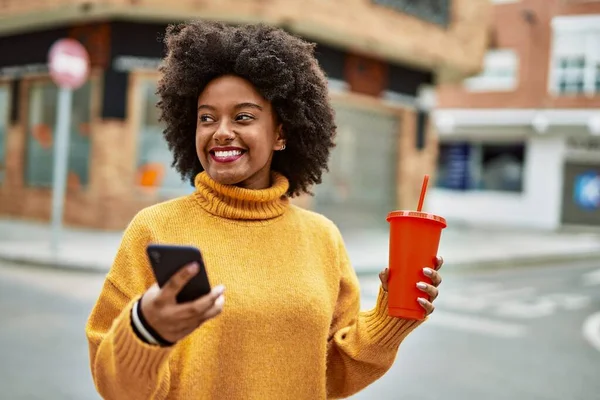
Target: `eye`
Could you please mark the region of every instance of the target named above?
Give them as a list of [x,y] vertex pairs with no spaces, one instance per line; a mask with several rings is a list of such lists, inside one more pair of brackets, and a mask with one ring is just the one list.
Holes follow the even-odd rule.
[[246,114],[240,114],[236,116],[236,121],[250,121],[255,119],[252,115]]
[[204,114],[200,116],[199,121],[202,122],[215,122],[214,118],[212,116],[205,114]]

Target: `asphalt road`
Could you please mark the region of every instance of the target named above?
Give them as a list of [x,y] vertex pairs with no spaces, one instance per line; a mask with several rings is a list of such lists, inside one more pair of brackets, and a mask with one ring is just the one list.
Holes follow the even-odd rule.
[[[428,321],[409,336],[402,345],[395,364],[385,376],[353,399],[492,400],[506,399],[515,400],[591,400],[599,398],[600,386],[600,275],[600,262],[596,264],[576,264],[553,267],[514,268],[509,271],[456,274],[446,271],[436,311]],[[84,334],[84,325],[102,283],[103,276],[81,273],[56,271],[0,264],[0,399],[88,400],[97,399],[89,372],[87,346]],[[362,277],[364,309],[373,305],[377,289],[377,277]]]

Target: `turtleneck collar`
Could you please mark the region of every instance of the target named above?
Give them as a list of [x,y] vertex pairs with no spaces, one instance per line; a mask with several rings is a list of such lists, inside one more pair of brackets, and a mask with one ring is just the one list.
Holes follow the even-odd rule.
[[241,220],[265,220],[277,217],[284,213],[289,203],[286,193],[289,187],[289,183],[286,177],[276,172],[272,172],[270,188],[255,190],[243,188],[231,185],[223,185],[213,180],[204,170],[196,176],[195,181],[196,190],[195,195],[201,207],[211,214],[228,219]]

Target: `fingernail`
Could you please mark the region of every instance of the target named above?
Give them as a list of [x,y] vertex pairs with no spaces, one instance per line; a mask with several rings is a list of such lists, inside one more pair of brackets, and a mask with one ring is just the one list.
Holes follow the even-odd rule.
[[426,287],[427,287],[425,283],[421,282],[419,282],[415,285],[420,289],[426,289]]
[[222,285],[218,285],[213,289],[216,294],[221,295],[224,293],[225,289],[226,288]]
[[430,276],[433,274],[433,270],[430,268],[424,268],[423,270],[425,275]]
[[223,306],[225,301],[224,295],[220,295],[215,302],[215,305],[219,307]]
[[419,297],[418,299],[417,297],[417,301],[422,305],[426,305],[427,304],[427,300],[423,298]]
[[196,273],[198,270],[198,265],[196,263],[192,263],[194,264],[189,265],[187,269],[189,273]]

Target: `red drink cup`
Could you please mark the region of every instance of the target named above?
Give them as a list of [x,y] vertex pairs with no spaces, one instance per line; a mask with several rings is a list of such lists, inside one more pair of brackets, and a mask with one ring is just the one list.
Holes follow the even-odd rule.
[[417,300],[418,296],[427,298],[427,294],[417,288],[416,284],[421,281],[431,284],[431,279],[423,274],[423,268],[428,267],[435,269],[436,258],[442,231],[446,226],[446,221],[442,217],[427,213],[415,211],[393,211],[388,214],[387,220],[390,224],[389,259],[388,302],[388,312],[390,316],[409,319],[424,320],[426,313]]

